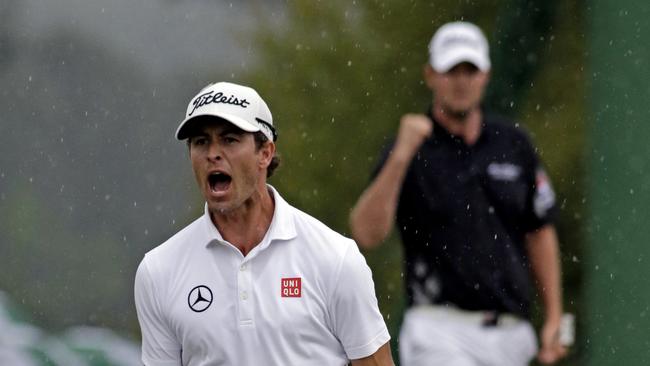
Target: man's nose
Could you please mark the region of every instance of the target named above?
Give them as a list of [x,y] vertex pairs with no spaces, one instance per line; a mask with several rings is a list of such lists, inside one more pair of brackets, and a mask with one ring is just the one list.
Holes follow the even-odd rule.
[[208,159],[216,160],[220,160],[222,157],[222,150],[220,145],[216,142],[212,142],[209,146],[208,151]]

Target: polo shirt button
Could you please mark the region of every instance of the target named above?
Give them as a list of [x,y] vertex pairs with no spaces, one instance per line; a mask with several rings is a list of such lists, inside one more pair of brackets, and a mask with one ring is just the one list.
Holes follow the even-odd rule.
[[242,264],[240,267],[240,271],[245,271],[247,267],[246,264]]
[[241,294],[242,301],[243,300],[247,300],[248,296],[247,297],[247,292],[245,291],[244,290]]

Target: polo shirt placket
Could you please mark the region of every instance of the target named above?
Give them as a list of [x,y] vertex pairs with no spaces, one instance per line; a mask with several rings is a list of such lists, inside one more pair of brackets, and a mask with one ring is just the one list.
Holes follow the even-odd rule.
[[[275,216],[266,234],[260,243],[256,246],[245,256],[241,252],[236,246],[224,239],[219,231],[217,230],[209,219],[209,215],[206,215],[205,225],[207,226],[208,235],[216,238],[215,242],[219,245],[227,247],[234,257],[229,263],[237,279],[237,292],[236,292],[238,316],[238,325],[241,327],[254,326],[254,313],[256,297],[255,291],[253,271],[253,265],[259,254],[271,245],[278,232],[277,227],[278,215]],[[295,235],[295,230],[289,230],[285,237],[290,237]],[[277,236],[282,237],[282,235]]]
[[254,295],[253,291],[251,271],[252,259],[248,259],[244,258],[239,267],[238,276],[239,310],[239,321],[240,326],[253,325],[253,307]]

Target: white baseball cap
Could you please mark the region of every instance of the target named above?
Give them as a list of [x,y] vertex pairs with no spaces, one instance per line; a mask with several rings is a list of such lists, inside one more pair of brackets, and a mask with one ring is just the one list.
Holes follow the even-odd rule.
[[448,71],[455,66],[463,62],[469,62],[476,66],[480,71],[488,71],[491,67],[488,42],[481,30],[476,25],[466,22],[451,22],[440,27],[436,32],[429,43],[430,63],[434,70],[443,73]]
[[271,142],[278,138],[273,125],[272,115],[267,105],[257,92],[252,88],[228,82],[217,82],[204,88],[189,102],[184,120],[180,123],[175,135],[179,141],[188,138],[189,122],[199,117],[210,116],[221,118],[248,132],[263,132]]

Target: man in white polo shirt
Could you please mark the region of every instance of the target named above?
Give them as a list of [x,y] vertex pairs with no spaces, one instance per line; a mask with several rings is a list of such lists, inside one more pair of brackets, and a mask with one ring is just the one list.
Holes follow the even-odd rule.
[[185,118],[176,131],[176,139],[187,140],[190,158],[198,186],[206,201],[204,215],[146,254],[138,269],[135,280],[135,302],[142,333],[142,360],[145,365],[348,365],[393,365],[389,344],[390,337],[378,308],[370,270],[354,242],[333,231],[317,220],[291,206],[266,181],[278,164],[275,149],[276,134],[270,110],[254,89],[222,81],[205,87],[189,104]]

